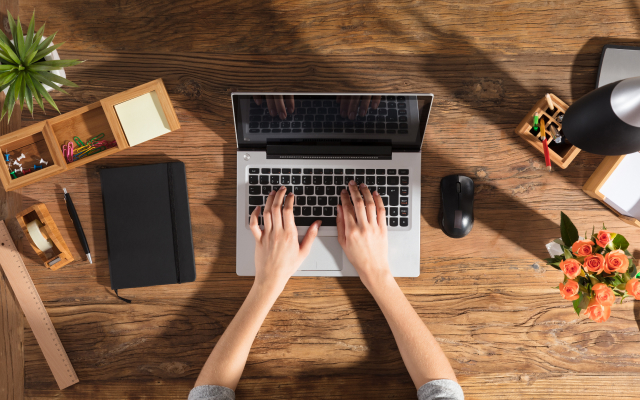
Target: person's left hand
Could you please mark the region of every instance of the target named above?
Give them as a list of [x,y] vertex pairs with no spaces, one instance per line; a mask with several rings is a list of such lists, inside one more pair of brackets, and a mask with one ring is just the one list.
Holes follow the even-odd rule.
[[[255,279],[256,283],[265,284],[269,288],[282,291],[288,280],[296,271],[309,253],[312,244],[317,235],[321,221],[314,222],[308,229],[303,241],[298,243],[298,234],[293,213],[294,196],[292,192],[285,197],[286,189],[283,185],[277,192],[273,191],[269,194],[263,214],[264,224],[264,230],[257,224],[261,206],[256,207],[251,215],[250,228],[256,240],[255,261],[256,272]],[[281,208],[284,200],[284,208]]]

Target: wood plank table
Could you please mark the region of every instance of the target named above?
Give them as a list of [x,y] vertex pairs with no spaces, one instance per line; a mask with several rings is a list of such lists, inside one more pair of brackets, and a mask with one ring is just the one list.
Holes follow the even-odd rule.
[[[72,193],[96,263],[76,262],[56,272],[45,269],[23,237],[19,238],[27,266],[82,382],[60,392],[27,323],[18,318],[6,286],[1,285],[0,376],[2,399],[185,399],[204,361],[247,295],[253,279],[235,275],[235,141],[230,98],[231,91],[372,91],[433,92],[436,98],[423,146],[422,169],[421,277],[397,281],[447,353],[468,399],[563,399],[640,398],[640,303],[630,299],[614,307],[609,322],[598,324],[575,315],[570,302],[562,300],[556,288],[562,273],[544,265],[545,243],[559,236],[560,210],[568,213],[582,232],[602,224],[626,236],[640,259],[640,231],[619,221],[610,211],[580,190],[603,157],[582,152],[568,169],[546,173],[542,156],[514,133],[515,126],[534,103],[549,91],[570,104],[594,88],[601,47],[608,43],[640,45],[640,3],[631,0],[530,2],[521,0],[444,2],[288,1],[283,0],[232,2],[193,0],[66,1],[20,0],[19,15],[26,21],[34,8],[38,25],[46,21],[46,35],[59,30],[55,42],[67,42],[59,51],[62,57],[88,61],[67,71],[67,76],[81,87],[54,97],[63,113],[159,77],[164,79],[183,129],[0,198],[1,217],[9,221],[16,212],[37,202],[45,202],[77,259],[83,253],[63,204],[62,186]],[[415,398],[415,391],[382,313],[357,278],[293,278],[269,315],[256,340],[237,391],[238,399],[375,398]],[[186,162],[198,278],[195,283],[121,291],[134,304],[125,304],[111,293],[98,167],[164,162],[170,160]],[[437,226],[440,177],[454,173],[469,175],[476,183],[476,224],[470,236],[457,240],[447,238]],[[22,114],[22,127],[55,114],[49,106],[46,113]]]

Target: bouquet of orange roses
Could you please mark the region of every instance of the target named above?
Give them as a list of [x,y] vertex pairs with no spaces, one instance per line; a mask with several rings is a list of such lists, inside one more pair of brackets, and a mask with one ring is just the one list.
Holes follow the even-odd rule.
[[622,235],[607,231],[605,227],[597,232],[593,227],[590,239],[581,239],[575,226],[565,214],[561,212],[561,238],[554,241],[560,248],[562,253],[545,260],[549,265],[564,272],[564,280],[558,287],[564,299],[572,301],[576,313],[580,315],[581,310],[585,310],[585,315],[597,322],[604,322],[609,318],[611,311],[611,306],[615,303],[616,297],[621,297],[620,303],[628,295],[640,300],[640,285],[639,276],[631,254],[628,250],[629,243]]

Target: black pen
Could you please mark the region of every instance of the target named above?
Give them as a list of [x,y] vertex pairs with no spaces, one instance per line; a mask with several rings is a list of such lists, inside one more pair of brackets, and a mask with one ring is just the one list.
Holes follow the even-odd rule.
[[67,208],[72,220],[81,243],[81,244],[89,262],[92,263],[92,260],[89,249],[84,232],[82,227],[77,213],[71,198],[69,194],[67,193],[66,188],[63,188],[64,193],[64,197],[67,207]]

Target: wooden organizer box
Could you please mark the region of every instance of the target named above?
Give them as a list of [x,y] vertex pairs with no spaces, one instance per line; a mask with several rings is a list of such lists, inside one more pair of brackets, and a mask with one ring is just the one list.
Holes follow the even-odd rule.
[[628,216],[622,214],[612,207],[606,202],[606,196],[599,191],[625,157],[625,155],[619,156],[607,156],[601,163],[584,185],[582,190],[591,197],[600,201],[615,213],[619,219],[626,223],[636,227],[640,227],[640,222],[638,219]]
[[[115,153],[127,148],[131,147],[115,107],[120,104],[149,93],[155,92],[168,126],[168,132],[179,129],[180,125],[162,79],[158,79],[117,94],[80,108],[0,137],[0,151],[3,155],[8,152],[15,158],[22,153],[28,157],[24,161],[37,163],[41,158],[50,163],[45,167],[13,179],[6,163],[0,169],[0,181],[6,191],[15,190]],[[61,149],[65,143],[74,141],[75,136],[84,142],[104,132],[103,140],[111,141],[116,140],[117,146],[86,157],[68,164]]]
[[[555,119],[561,114],[564,114],[569,106],[553,94],[549,94],[554,105],[554,110],[550,110],[546,97],[538,101],[516,128],[515,132],[544,155],[544,150],[542,141],[537,138],[533,131],[533,115],[537,112],[539,117],[545,122],[546,131],[549,132],[549,126],[554,125],[560,133],[562,129],[562,124]],[[549,148],[550,159],[554,164],[563,169],[567,168],[581,150],[567,142],[559,144],[551,142]]]

